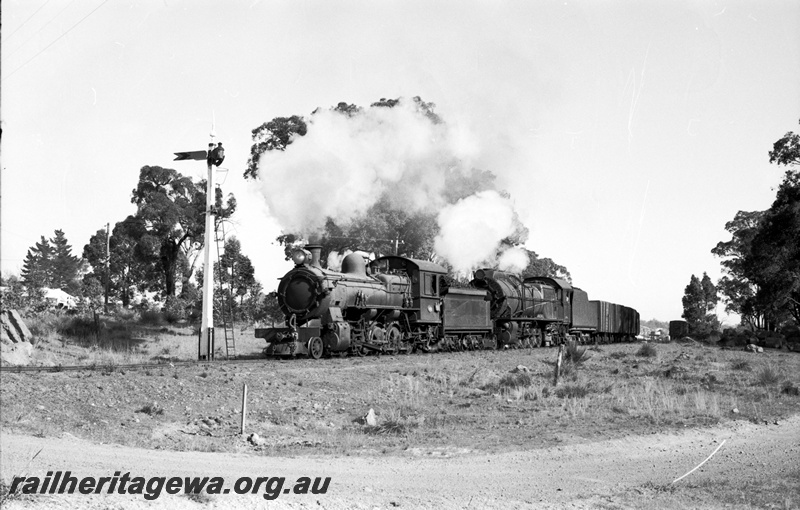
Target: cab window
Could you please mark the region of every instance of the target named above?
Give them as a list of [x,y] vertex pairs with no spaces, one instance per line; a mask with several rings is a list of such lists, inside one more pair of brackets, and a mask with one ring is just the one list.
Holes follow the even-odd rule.
[[435,296],[438,295],[437,276],[436,274],[423,274],[423,294],[431,296]]

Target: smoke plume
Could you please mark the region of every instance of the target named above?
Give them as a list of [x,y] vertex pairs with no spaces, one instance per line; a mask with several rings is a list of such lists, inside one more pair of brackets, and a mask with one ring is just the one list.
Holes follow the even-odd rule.
[[468,168],[478,146],[465,129],[450,129],[446,123],[436,124],[418,111],[412,102],[402,101],[396,107],[370,107],[351,117],[336,111],[318,111],[309,119],[307,135],[296,137],[286,151],[268,151],[261,157],[259,170],[265,196],[271,212],[286,230],[310,235],[321,230],[328,216],[343,223],[364,212],[377,201],[383,192],[391,190],[398,206],[413,211],[442,207],[445,173],[453,168]]
[[528,265],[530,261],[530,258],[527,252],[523,248],[515,247],[511,247],[501,253],[498,259],[498,267],[500,270],[518,273],[523,271]]
[[[517,233],[520,227],[511,201],[495,191],[482,191],[443,208],[437,217],[441,232],[435,238],[435,251],[447,260],[459,272],[466,273],[480,265],[492,265],[497,250],[502,240]],[[507,257],[502,258],[506,267],[517,267],[523,262],[516,251],[512,253],[506,250]],[[522,268],[528,264],[526,260]]]
[[[319,110],[308,119],[306,136],[297,136],[285,151],[268,151],[260,158],[259,175],[270,210],[285,231],[299,233],[310,238],[321,232],[328,216],[338,223],[345,223],[362,214],[379,200],[383,192],[390,191],[393,206],[408,211],[438,212],[439,235],[435,238],[435,251],[459,271],[466,272],[481,264],[498,265],[519,270],[528,264],[524,250],[506,250],[497,261],[495,257],[502,240],[515,234],[522,243],[527,231],[520,223],[510,200],[491,190],[480,191],[451,205],[445,198],[445,177],[455,171],[466,176],[481,157],[480,141],[466,125],[433,122],[413,101],[402,101],[395,107],[370,107],[350,116],[334,110]],[[329,267],[340,267],[343,254],[335,253],[328,262]]]

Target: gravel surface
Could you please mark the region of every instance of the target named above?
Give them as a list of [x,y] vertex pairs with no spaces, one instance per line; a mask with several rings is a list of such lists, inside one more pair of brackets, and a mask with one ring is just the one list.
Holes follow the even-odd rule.
[[[728,493],[715,500],[713,487],[745,486],[755,478],[769,480],[800,476],[800,417],[793,417],[773,425],[759,425],[742,422],[678,433],[644,435],[527,451],[492,454],[465,453],[446,449],[414,450],[398,456],[376,457],[320,456],[296,458],[223,453],[158,451],[92,443],[72,437],[40,438],[5,433],[0,436],[0,456],[3,474],[18,473],[42,477],[50,470],[70,470],[79,476],[110,476],[116,471],[131,472],[131,476],[220,476],[231,482],[242,476],[282,476],[291,481],[303,476],[332,477],[329,489],[325,495],[283,495],[269,503],[259,494],[249,496],[215,495],[198,502],[183,496],[163,495],[152,503],[132,495],[107,495],[31,496],[8,501],[6,508],[44,507],[59,508],[217,507],[320,508],[591,508],[596,507],[621,508],[638,503],[627,499],[649,493],[670,493],[670,483],[706,459],[724,440],[724,445],[705,465],[676,484],[677,490],[662,504],[683,507],[682,498],[691,497],[692,490],[700,492],[701,507],[722,507]],[[784,508],[796,508],[800,502],[797,484],[788,493],[776,496]],[[30,459],[41,450],[32,463]]]
[[[265,500],[263,487],[255,494],[167,495],[148,502],[142,495],[15,495],[4,502],[3,508],[380,508],[800,508],[800,355],[774,350],[759,355],[694,344],[660,344],[656,356],[642,356],[636,343],[590,349],[584,362],[553,387],[554,349],[337,359],[272,361],[261,363],[205,364],[130,371],[108,366],[96,371],[1,375],[0,380],[0,480],[7,485],[16,474],[44,478],[48,471],[71,471],[76,477],[112,477],[117,472],[135,477],[224,477],[228,489],[241,477],[286,477],[284,488],[291,488],[299,477],[331,477],[325,494],[281,494],[275,500]],[[249,385],[247,435],[240,435],[242,385]],[[701,467],[676,484],[671,482],[699,465],[722,444],[718,452]],[[371,426],[363,417],[373,408],[377,424]]]

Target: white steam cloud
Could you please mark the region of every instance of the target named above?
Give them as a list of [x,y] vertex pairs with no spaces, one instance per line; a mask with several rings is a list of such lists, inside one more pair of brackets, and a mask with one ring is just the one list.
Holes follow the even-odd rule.
[[[527,266],[528,259],[524,249],[508,248],[496,261],[496,254],[502,240],[519,232],[520,225],[511,200],[492,190],[481,191],[450,205],[444,198],[446,175],[453,170],[466,175],[483,157],[479,139],[463,124],[434,123],[418,111],[413,101],[401,101],[396,107],[370,107],[351,117],[336,111],[318,111],[308,121],[306,136],[296,136],[286,151],[269,151],[260,156],[259,175],[270,211],[285,231],[296,232],[309,236],[321,232],[328,216],[339,222],[346,222],[363,213],[387,191],[391,193],[394,206],[412,211],[438,211],[439,234],[435,240],[435,251],[458,271],[466,273],[479,265],[493,266],[498,263],[505,270],[520,270]],[[339,269],[345,253],[330,253],[327,267]]]
[[[456,271],[466,273],[479,265],[491,265],[501,241],[515,233],[518,227],[512,202],[495,191],[490,190],[476,193],[442,209],[437,217],[441,232],[435,238],[435,251],[450,262]],[[512,253],[507,250],[508,257],[502,257],[506,265],[514,263],[516,268],[523,262],[516,251]],[[528,264],[526,260],[522,268]]]
[[396,107],[370,107],[351,117],[332,111],[319,111],[310,118],[306,136],[296,136],[287,151],[269,151],[261,157],[259,171],[264,193],[271,212],[286,230],[310,234],[321,230],[327,217],[340,221],[347,221],[365,211],[376,202],[384,191],[391,190],[398,205],[415,211],[433,207],[437,209],[444,205],[443,196],[446,172],[454,167],[468,168],[478,151],[477,141],[462,127],[450,127],[445,123],[435,124],[417,111],[414,102],[402,101]]
[[511,247],[502,252],[498,259],[498,268],[503,271],[516,272],[522,272],[528,265],[530,261],[530,258],[528,254],[524,249],[517,247]]

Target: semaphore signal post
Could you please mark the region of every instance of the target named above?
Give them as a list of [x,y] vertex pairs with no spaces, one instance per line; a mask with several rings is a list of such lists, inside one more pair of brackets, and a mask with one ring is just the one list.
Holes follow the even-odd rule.
[[212,132],[208,151],[175,152],[175,161],[184,160],[207,160],[207,181],[205,215],[204,258],[204,272],[201,327],[198,348],[198,360],[213,360],[215,348],[214,342],[213,303],[213,270],[211,258],[211,246],[214,229],[215,203],[214,178],[214,166],[219,166],[224,159],[224,150],[221,143],[214,143],[214,136]]

